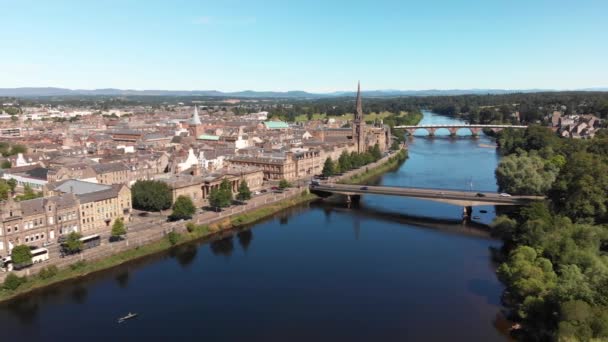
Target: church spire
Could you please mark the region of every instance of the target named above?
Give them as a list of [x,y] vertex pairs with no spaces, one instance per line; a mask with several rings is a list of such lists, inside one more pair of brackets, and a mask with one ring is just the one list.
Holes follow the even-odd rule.
[[193,125],[201,125],[202,123],[200,118],[198,112],[197,106],[195,104],[194,112],[192,117],[190,121],[190,124]]
[[361,97],[360,86],[360,82],[359,80],[358,85],[356,100],[356,104],[355,121],[362,121],[363,119],[362,102]]

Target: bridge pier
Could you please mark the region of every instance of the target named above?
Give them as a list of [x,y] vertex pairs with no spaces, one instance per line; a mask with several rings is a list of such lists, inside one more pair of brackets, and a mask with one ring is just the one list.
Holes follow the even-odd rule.
[[473,211],[472,206],[465,206],[464,208],[463,206],[463,211],[462,216],[463,222],[471,222],[472,212]]
[[434,137],[435,135],[436,129],[438,128],[427,128],[428,135],[431,137]]
[[347,203],[359,203],[361,198],[361,195],[346,195],[346,199]]
[[448,128],[451,137],[455,137],[458,130],[458,128],[456,127],[451,127],[453,128]]
[[470,130],[472,134],[473,137],[477,137],[479,136],[479,132],[483,129],[479,128],[477,128],[471,127]]

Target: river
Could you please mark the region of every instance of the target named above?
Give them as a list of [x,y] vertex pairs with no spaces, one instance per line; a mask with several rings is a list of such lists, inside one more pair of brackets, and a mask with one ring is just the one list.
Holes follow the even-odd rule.
[[[466,340],[489,341],[506,340],[499,315],[502,286],[497,280],[490,256],[490,248],[500,246],[500,242],[492,238],[482,229],[447,221],[460,219],[462,208],[425,201],[369,195],[364,196],[358,208],[348,208],[341,204],[319,203],[294,208],[224,239],[211,243],[182,246],[176,250],[147,258],[81,279],[39,291],[24,298],[0,305],[0,337],[3,341],[64,340],[95,340],[188,339],[212,341],[312,341],[404,341]],[[400,167],[375,181],[380,184],[408,186],[495,191],[494,170],[499,159],[489,138],[416,136],[409,141],[409,159]],[[494,216],[494,207],[474,208],[477,221],[490,222]],[[426,112],[422,123],[460,122]],[[140,317],[118,325],[115,320],[130,311],[139,313]]]

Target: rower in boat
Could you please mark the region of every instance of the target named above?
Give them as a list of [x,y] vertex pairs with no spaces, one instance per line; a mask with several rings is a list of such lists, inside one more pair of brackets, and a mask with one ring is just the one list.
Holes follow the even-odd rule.
[[127,315],[118,319],[118,323],[122,323],[126,321],[127,320],[137,317],[138,315],[137,313],[133,313],[129,312]]

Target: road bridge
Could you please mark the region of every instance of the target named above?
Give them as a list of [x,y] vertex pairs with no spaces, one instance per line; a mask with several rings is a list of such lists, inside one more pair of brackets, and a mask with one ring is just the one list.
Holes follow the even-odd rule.
[[450,133],[451,136],[455,136],[459,129],[469,129],[473,136],[477,136],[481,130],[485,129],[489,129],[495,132],[497,132],[507,128],[520,129],[524,129],[528,127],[524,125],[493,125],[471,124],[462,125],[446,124],[435,124],[433,125],[418,125],[414,126],[410,125],[395,126],[394,129],[404,129],[409,135],[413,135],[414,131],[418,129],[425,129],[429,134],[429,136],[434,136],[436,131],[443,128],[447,129]]
[[358,201],[363,194],[373,194],[380,195],[399,196],[413,198],[456,205],[464,207],[463,216],[469,217],[472,211],[472,206],[488,205],[501,206],[524,205],[534,201],[544,200],[545,198],[541,196],[515,196],[503,195],[492,192],[479,192],[422,188],[377,186],[354,185],[342,184],[323,184],[316,185],[311,183],[310,188],[311,192],[324,196],[335,194],[345,195],[348,201]]

